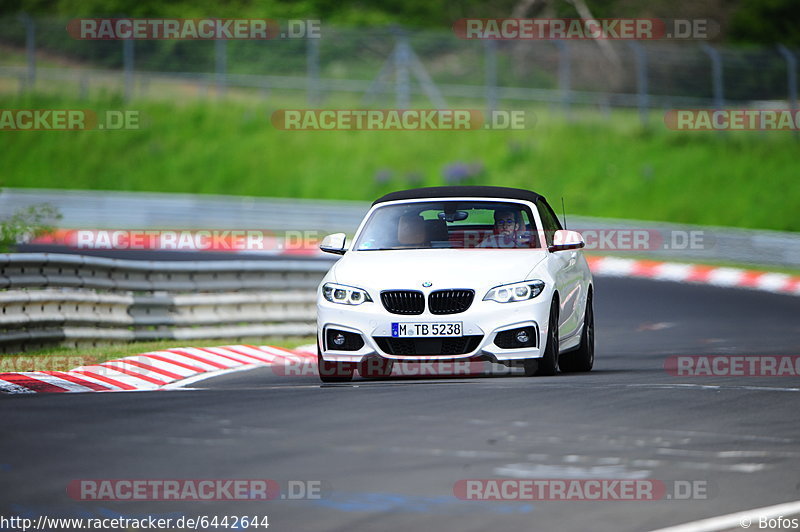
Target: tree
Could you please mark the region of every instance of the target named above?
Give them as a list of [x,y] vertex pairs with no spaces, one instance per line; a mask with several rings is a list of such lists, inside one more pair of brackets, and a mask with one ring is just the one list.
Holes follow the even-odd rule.
[[5,220],[0,221],[0,252],[4,253],[11,252],[16,244],[50,233],[55,229],[54,223],[63,217],[58,210],[50,204],[35,204],[18,210]]

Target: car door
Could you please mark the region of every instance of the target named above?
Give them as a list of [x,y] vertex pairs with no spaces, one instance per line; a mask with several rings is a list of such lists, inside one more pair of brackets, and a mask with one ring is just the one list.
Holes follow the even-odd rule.
[[[564,250],[550,253],[549,257],[553,264],[553,269],[560,298],[559,334],[561,340],[567,339],[577,333],[580,325],[579,302],[582,296],[582,276],[578,263],[578,250]],[[542,201],[537,205],[545,232],[545,237],[548,247],[552,245],[554,232],[563,228],[551,208],[546,202]]]

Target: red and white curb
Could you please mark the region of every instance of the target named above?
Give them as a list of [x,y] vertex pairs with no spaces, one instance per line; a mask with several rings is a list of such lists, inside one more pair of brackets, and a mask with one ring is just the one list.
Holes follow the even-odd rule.
[[204,375],[244,369],[260,365],[281,365],[316,362],[315,345],[313,354],[306,346],[293,350],[270,346],[231,345],[227,346],[201,348],[185,347],[145,353],[76,368],[69,371],[43,371],[8,373],[0,373],[0,392],[11,393],[68,393],[167,389]]
[[791,295],[800,295],[800,276],[793,276],[786,274],[704,265],[629,259],[613,257],[586,256],[593,275],[602,276],[627,277],[711,285],[722,287],[744,288]]

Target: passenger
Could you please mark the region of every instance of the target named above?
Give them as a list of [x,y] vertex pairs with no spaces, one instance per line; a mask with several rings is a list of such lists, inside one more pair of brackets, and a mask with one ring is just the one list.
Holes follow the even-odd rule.
[[427,238],[426,233],[426,227],[424,219],[418,214],[409,213],[401,216],[398,221],[397,238],[400,247],[409,248],[426,248],[430,247],[430,243]]

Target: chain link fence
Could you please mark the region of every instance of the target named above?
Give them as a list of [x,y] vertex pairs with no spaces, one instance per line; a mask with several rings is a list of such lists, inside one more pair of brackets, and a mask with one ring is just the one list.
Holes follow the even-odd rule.
[[[337,96],[346,96],[349,102],[375,107],[451,107],[480,101],[486,109],[513,108],[525,102],[544,103],[567,111],[574,106],[592,106],[605,110],[618,107],[638,108],[646,121],[648,111],[676,107],[766,106],[796,108],[797,95],[797,51],[780,45],[766,48],[735,48],[698,41],[607,41],[612,55],[592,41],[500,41],[459,39],[453,32],[394,28],[344,28],[321,25],[321,37],[271,40],[77,40],[67,34],[67,19],[21,17],[0,18],[0,46],[4,51],[0,66],[0,77],[7,89],[16,81],[19,92],[56,86],[63,91],[72,86],[84,98],[93,89],[101,88],[121,93],[127,99],[152,96],[185,97],[188,90],[201,97],[225,97],[230,89],[254,89],[267,98],[279,94],[296,98],[302,92],[309,107],[337,106]],[[185,90],[172,93],[162,88],[170,83]]]

